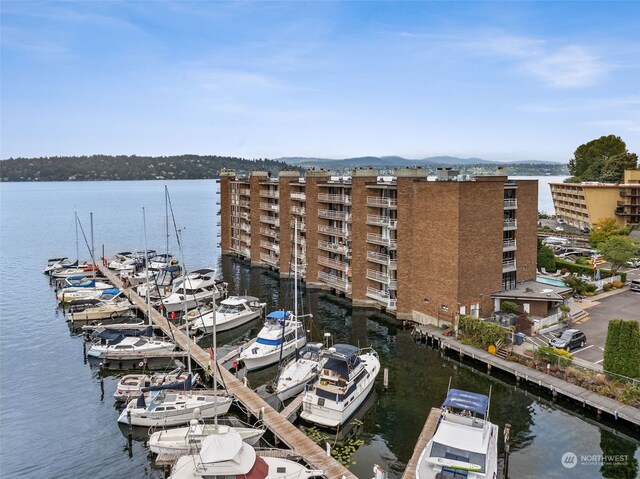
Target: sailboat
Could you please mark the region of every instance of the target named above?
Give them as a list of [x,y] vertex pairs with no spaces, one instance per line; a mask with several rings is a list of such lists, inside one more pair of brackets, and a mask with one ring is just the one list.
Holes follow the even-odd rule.
[[[260,439],[266,430],[265,426],[253,427],[247,427],[243,425],[235,426],[219,424],[217,414],[214,418],[214,424],[207,424],[195,418],[191,420],[190,425],[185,427],[156,432],[152,434],[149,440],[149,444],[151,451],[159,454],[164,452],[190,454],[196,454],[201,447],[203,442],[208,436],[216,435],[227,438],[230,432],[234,431],[239,434],[243,441],[253,445]],[[218,365],[217,360],[217,337],[215,308],[213,314],[213,342],[212,349],[214,357],[213,371],[214,391],[215,395],[217,384]]]
[[[187,348],[188,377],[185,381],[177,383],[150,387],[142,389],[143,393],[137,399],[129,402],[118,418],[118,422],[138,426],[157,427],[181,425],[189,423],[197,410],[202,418],[212,418],[228,412],[233,401],[232,397],[226,394],[218,394],[217,390],[192,390],[192,377],[189,328],[188,322],[185,329]],[[178,242],[181,252],[183,265],[185,260],[178,230]],[[186,302],[184,313],[186,315]],[[144,393],[149,393],[149,398]]]
[[[273,389],[279,400],[283,402],[292,397],[302,392],[305,388],[307,384],[311,384],[317,377],[322,367],[323,358],[321,353],[324,347],[322,343],[309,343],[301,349],[295,351],[295,355],[280,369],[273,385]],[[298,279],[297,236],[297,219],[294,224],[294,318],[300,318],[298,308]]]

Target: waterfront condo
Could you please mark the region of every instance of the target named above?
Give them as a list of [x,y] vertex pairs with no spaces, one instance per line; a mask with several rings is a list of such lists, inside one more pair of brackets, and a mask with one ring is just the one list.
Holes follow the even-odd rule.
[[[420,168],[402,168],[394,170],[394,176],[380,176],[376,169],[358,168],[348,177],[336,177],[326,170],[308,170],[302,177],[298,171],[282,171],[276,179],[266,172],[254,171],[247,177],[237,177],[233,171],[222,172],[220,179],[220,223],[222,253],[243,258],[253,265],[276,269],[283,277],[293,274],[293,245],[297,243],[298,273],[305,279],[306,287],[328,289],[350,298],[354,305],[378,307],[397,317],[425,324],[453,323],[458,313],[477,317],[490,315],[497,302],[491,296],[536,278],[537,180],[511,180],[499,170],[496,176],[469,177],[451,169],[439,169],[436,177],[427,177],[427,170]],[[299,240],[293,241],[294,230]]]

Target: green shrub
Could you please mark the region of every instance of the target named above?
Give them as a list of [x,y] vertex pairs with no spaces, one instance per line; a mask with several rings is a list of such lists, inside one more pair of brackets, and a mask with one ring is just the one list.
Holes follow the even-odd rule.
[[567,366],[571,365],[573,357],[570,353],[564,350],[558,349],[553,348],[549,346],[539,347],[535,352],[535,358],[537,359],[553,365],[563,366]]
[[538,250],[537,261],[537,268],[544,268],[548,272],[555,272],[556,270],[555,257],[553,251],[550,247],[540,243]]
[[608,283],[603,285],[603,290],[606,292],[610,291],[614,288],[613,285],[614,284]]
[[621,281],[616,280],[611,283],[615,288],[619,288],[623,287],[624,283]]
[[[587,265],[583,265],[571,262],[558,258],[555,259],[556,268],[560,269],[566,267],[569,272],[578,274],[579,275],[585,275],[593,278],[594,274],[593,266]],[[600,274],[602,279],[614,276],[610,270],[600,269]],[[623,272],[618,272],[615,274],[620,275],[622,281],[626,282],[627,275]]]
[[628,321],[619,319],[609,321],[607,337],[605,345],[603,368],[606,371],[637,379],[640,379],[640,323],[632,320]]
[[501,304],[501,310],[506,312],[509,313],[517,313],[520,311],[520,307],[521,306],[516,303],[508,301],[503,301]]
[[500,341],[505,342],[509,333],[510,332],[494,323],[485,322],[467,315],[460,315],[459,328],[463,336],[463,339],[483,349],[487,349],[491,345],[495,345]]
[[576,259],[575,264],[582,265],[586,266],[589,258],[587,257],[581,256]]

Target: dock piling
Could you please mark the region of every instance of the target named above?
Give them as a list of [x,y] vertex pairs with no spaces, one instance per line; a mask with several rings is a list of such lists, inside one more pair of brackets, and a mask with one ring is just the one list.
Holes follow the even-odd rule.
[[510,449],[510,429],[511,425],[508,423],[505,424],[503,435],[504,437],[504,475],[505,479],[508,477],[508,469]]

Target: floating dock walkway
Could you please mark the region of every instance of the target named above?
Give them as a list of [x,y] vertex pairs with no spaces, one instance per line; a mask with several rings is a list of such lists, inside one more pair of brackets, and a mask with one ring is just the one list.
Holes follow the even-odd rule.
[[418,439],[412,456],[408,463],[404,473],[401,479],[415,479],[416,477],[417,465],[420,455],[429,441],[433,436],[436,430],[438,422],[441,416],[441,409],[437,408],[431,408],[423,429]]
[[[255,417],[261,417],[268,429],[283,443],[302,457],[311,468],[323,470],[325,478],[332,479],[357,479],[353,473],[332,457],[327,455],[326,451],[308,437],[291,423],[285,416],[280,414],[252,390],[246,386],[224,367],[220,367],[221,376],[218,381]],[[206,370],[211,370],[212,366],[209,354],[192,341],[187,349],[187,337],[178,327],[172,324],[156,310],[152,308],[151,313],[151,320],[155,326],[161,329],[167,337],[173,338],[184,351],[189,350],[193,360]],[[130,288],[125,290],[121,280],[115,273],[100,265],[100,272],[116,286],[126,291],[126,296],[146,314],[147,308],[145,301]]]
[[467,356],[487,364],[488,369],[495,368],[499,369],[514,376],[517,381],[524,380],[549,390],[553,396],[562,395],[575,401],[584,407],[588,406],[594,409],[598,415],[604,412],[619,420],[621,419],[640,427],[640,410],[630,405],[626,405],[555,377],[514,362],[503,359],[487,352],[461,343],[455,339],[445,336],[434,326],[419,325],[415,329],[422,337],[432,341],[437,341],[441,349],[457,351],[461,357]]

